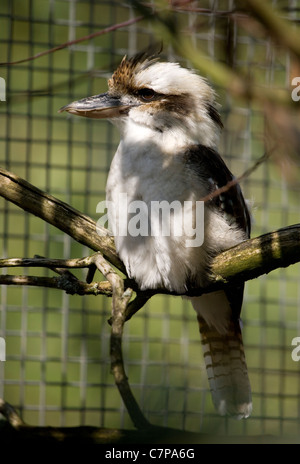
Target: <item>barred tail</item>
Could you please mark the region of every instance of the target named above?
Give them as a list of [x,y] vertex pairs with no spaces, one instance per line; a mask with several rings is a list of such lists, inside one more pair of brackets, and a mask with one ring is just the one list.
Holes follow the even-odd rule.
[[252,412],[251,389],[247,369],[241,331],[239,321],[230,321],[226,334],[221,334],[212,327],[208,325],[202,317],[197,315],[201,336],[204,356],[210,388],[214,405],[221,415],[231,415],[238,419],[247,418]]

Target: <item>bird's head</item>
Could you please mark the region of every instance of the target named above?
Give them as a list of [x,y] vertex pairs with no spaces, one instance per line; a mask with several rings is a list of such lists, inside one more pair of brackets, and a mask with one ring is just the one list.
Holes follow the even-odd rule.
[[216,107],[214,92],[205,79],[199,76],[195,71],[181,67],[178,63],[168,62],[161,62],[157,56],[142,52],[129,59],[125,56],[108,82],[108,92],[72,102],[59,110],[86,117],[99,119],[106,118],[111,119],[124,132],[130,124],[147,129],[158,134],[173,134],[179,132],[194,142],[214,147],[217,142],[222,123]]

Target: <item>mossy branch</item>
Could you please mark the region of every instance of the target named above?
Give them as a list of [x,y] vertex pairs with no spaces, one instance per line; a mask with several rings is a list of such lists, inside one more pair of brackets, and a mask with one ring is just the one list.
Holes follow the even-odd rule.
[[106,229],[99,226],[89,217],[54,197],[47,194],[20,177],[10,172],[0,168],[0,195],[11,202],[32,214],[39,217],[45,221],[71,236],[71,237],[95,251],[99,251],[116,267],[124,273],[125,269],[115,250],[113,238]]

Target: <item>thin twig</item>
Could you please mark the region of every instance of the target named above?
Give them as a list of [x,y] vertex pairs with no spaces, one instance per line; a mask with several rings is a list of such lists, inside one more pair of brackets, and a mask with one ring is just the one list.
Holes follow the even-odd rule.
[[112,289],[110,283],[105,281],[103,282],[93,282],[87,283],[74,278],[75,279],[70,279],[69,274],[64,274],[59,277],[29,276],[27,275],[0,275],[0,285],[30,286],[56,289],[65,291],[68,294],[75,295],[104,295],[108,297],[112,297]]
[[51,49],[46,50],[37,54],[36,55],[19,60],[11,62],[0,62],[0,66],[7,66],[14,65],[34,60],[41,57],[58,51],[65,48],[79,43],[85,41],[90,40],[94,38],[114,31],[121,28],[129,26],[138,22],[145,18],[142,16],[138,16],[140,17],[133,18],[127,21],[122,22],[118,24],[113,25],[101,30],[83,37],[70,41],[64,43]]
[[7,267],[43,267],[52,269],[55,268],[80,269],[90,267],[93,263],[93,255],[86,257],[82,258],[68,259],[52,259],[41,257],[36,255],[34,258],[6,258],[0,259],[0,268]]
[[201,201],[206,202],[207,202],[220,195],[223,193],[227,192],[231,188],[246,178],[248,178],[260,165],[268,160],[271,155],[271,151],[268,151],[263,154],[260,158],[241,175],[228,182],[223,186],[215,190],[207,195],[201,199]]

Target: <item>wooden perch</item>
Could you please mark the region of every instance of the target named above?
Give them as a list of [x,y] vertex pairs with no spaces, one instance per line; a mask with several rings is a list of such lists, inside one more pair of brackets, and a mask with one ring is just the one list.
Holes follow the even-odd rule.
[[300,224],[295,224],[254,238],[246,241],[221,253],[213,260],[211,268],[216,282],[229,283],[233,283],[237,281],[247,281],[258,277],[280,267],[286,267],[300,261]]

